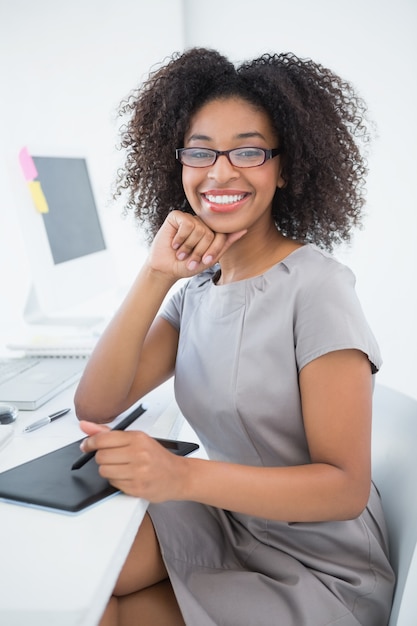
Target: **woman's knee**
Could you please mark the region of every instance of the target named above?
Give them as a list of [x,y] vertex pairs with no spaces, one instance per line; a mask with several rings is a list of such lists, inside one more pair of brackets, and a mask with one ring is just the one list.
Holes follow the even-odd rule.
[[151,519],[146,513],[129,552],[118,579],[113,593],[117,596],[124,595],[140,590],[159,582],[167,578],[167,572],[162,557],[159,545]]

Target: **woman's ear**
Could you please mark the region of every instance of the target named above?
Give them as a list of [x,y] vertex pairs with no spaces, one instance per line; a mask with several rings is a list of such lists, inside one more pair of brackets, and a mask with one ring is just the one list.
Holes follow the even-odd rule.
[[287,184],[287,182],[285,172],[285,164],[283,159],[281,155],[277,158],[279,158],[279,166],[277,178],[277,188],[280,189],[284,188]]
[[287,184],[287,182],[283,174],[282,167],[278,174],[277,183],[277,188],[281,189],[285,187]]

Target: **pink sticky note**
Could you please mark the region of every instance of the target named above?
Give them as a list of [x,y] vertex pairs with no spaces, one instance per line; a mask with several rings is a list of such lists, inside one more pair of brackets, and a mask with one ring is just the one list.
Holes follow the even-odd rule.
[[38,174],[37,170],[32,158],[29,153],[26,147],[23,147],[19,153],[19,159],[20,163],[24,176],[27,181],[31,181],[37,178]]

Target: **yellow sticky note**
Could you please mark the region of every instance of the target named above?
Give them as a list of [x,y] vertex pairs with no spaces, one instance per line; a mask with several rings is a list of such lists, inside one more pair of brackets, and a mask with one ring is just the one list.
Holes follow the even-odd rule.
[[38,212],[43,213],[49,213],[49,208],[45,196],[42,189],[40,181],[29,181],[28,184],[32,199],[36,208]]

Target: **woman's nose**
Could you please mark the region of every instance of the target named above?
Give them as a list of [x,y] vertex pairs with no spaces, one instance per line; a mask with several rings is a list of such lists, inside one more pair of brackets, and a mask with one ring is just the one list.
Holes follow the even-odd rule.
[[208,173],[208,177],[219,182],[225,182],[229,180],[239,178],[239,173],[238,169],[231,163],[226,155],[220,155],[215,162],[210,168]]

